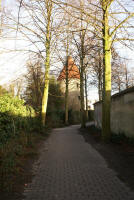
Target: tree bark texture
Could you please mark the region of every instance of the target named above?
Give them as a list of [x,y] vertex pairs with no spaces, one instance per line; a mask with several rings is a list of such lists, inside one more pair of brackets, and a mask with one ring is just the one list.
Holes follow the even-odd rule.
[[[67,55],[66,69],[66,85],[65,98],[65,124],[68,125],[68,95],[69,89],[68,88],[69,84],[68,75],[68,57]],[[68,53],[67,54],[68,56]]]
[[86,121],[88,121],[88,99],[87,86],[87,76],[85,72],[85,89],[86,103]]
[[103,5],[102,3],[103,9],[103,21],[104,25],[103,30],[103,43],[104,59],[104,63],[103,80],[103,97],[102,114],[102,138],[104,141],[108,141],[109,140],[111,136],[110,121],[110,117],[111,99],[111,37],[109,36],[109,32],[108,15],[109,15],[108,10],[108,1],[104,0],[103,1]]
[[45,68],[45,83],[42,101],[42,125],[45,126],[46,121],[46,117],[47,107],[48,99],[49,83],[49,79],[50,63],[50,49],[51,33],[50,27],[51,23],[51,19],[52,7],[53,5],[51,0],[47,0],[46,2],[47,16],[46,34],[46,41],[45,45],[46,49],[46,53]]
[[85,126],[85,118],[84,103],[84,71],[83,60],[81,57],[81,64],[80,79],[80,96],[81,110],[81,127],[84,128]]

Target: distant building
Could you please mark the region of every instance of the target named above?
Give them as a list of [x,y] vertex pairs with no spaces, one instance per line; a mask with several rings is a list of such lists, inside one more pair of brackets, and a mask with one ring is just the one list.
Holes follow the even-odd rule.
[[[80,73],[78,68],[75,64],[71,56],[68,56],[68,71],[69,87],[68,85],[69,91],[69,110],[78,111],[80,111]],[[65,95],[66,87],[66,67],[65,65],[59,75],[58,79],[57,79],[60,85],[61,90]]]

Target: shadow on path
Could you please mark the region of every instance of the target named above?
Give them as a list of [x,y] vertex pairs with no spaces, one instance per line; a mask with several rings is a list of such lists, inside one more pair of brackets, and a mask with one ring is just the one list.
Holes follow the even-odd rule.
[[47,140],[42,147],[40,157],[38,161],[34,164],[33,169],[35,175],[31,183],[25,188],[24,195],[25,196],[24,200],[134,200],[134,195],[124,183],[120,181],[113,170],[109,169],[105,160],[91,145],[86,143],[82,135],[78,134],[80,126],[76,125],[74,126],[54,129],[51,136]]

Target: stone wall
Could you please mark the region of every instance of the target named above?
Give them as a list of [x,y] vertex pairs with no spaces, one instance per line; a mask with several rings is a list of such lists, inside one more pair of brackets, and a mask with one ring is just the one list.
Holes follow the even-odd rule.
[[[128,137],[134,137],[134,87],[133,87],[123,91],[112,96],[111,105],[111,131],[114,133],[118,134],[122,133],[126,135]],[[102,120],[102,102],[98,102],[94,104],[95,115],[94,113],[95,123],[96,127],[101,128]]]

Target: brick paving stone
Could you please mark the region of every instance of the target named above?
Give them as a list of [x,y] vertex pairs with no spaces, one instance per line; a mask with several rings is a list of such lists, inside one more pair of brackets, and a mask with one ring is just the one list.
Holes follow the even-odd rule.
[[25,198],[22,200],[134,200],[134,193],[122,182],[118,178],[116,174],[113,170],[109,169],[106,162],[100,154],[89,144],[85,143],[83,138],[78,132],[79,126],[70,126],[70,127],[54,129],[51,135],[47,141],[45,141],[43,147],[41,148],[41,152],[39,160],[35,163],[33,167],[33,171],[35,175],[32,181],[26,188],[24,192]]

